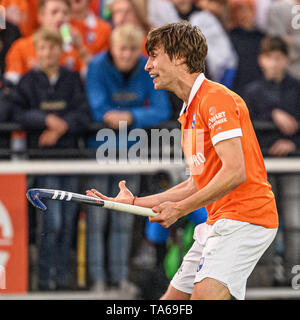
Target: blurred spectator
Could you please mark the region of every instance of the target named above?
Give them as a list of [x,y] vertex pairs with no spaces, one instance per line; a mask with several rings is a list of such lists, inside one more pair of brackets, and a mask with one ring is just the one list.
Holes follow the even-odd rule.
[[[208,73],[208,78],[210,78],[214,81],[219,82],[231,88],[232,85],[237,65],[237,56],[233,48],[229,37],[216,17],[209,12],[204,10],[202,11],[195,6],[192,0],[171,0],[171,3],[160,0],[153,0],[153,2],[149,9],[150,18],[151,24],[158,26],[166,23],[175,22],[182,20],[188,20],[193,25],[198,26],[206,38],[209,50],[206,61]],[[156,3],[156,8],[151,7],[154,3]]]
[[83,41],[83,44],[91,56],[90,58],[101,51],[109,48],[109,38],[111,31],[111,27],[108,22],[102,20],[97,16],[89,9],[89,5],[91,2],[91,0],[71,0],[71,8],[72,6],[70,24],[77,30],[79,31],[81,38],[79,41]]
[[274,36],[278,36],[285,40],[289,48],[289,54],[290,62],[288,68],[290,74],[300,80],[300,31],[299,24],[296,13],[293,9],[296,5],[300,5],[300,0],[286,0],[284,1],[275,1],[270,5],[267,26],[266,30],[269,35]]
[[8,51],[11,46],[21,35],[19,30],[18,27],[11,23],[7,21],[6,22],[6,28],[1,30],[0,28],[0,71],[2,75],[4,73],[5,65],[5,58]]
[[6,11],[6,19],[10,22],[18,27],[21,32],[22,36],[30,36],[39,26],[37,15],[38,11],[37,9],[39,0],[22,0],[24,1],[16,0],[2,0],[1,5],[5,7]]
[[300,121],[300,82],[288,74],[287,69],[289,62],[287,45],[283,40],[277,37],[267,37],[262,40],[259,57],[259,64],[263,72],[262,78],[251,83],[246,86],[244,97],[247,102],[251,116],[253,120],[259,120],[272,121],[278,127],[277,131],[266,132],[260,133],[258,130],[257,136],[262,149],[267,151],[267,155],[274,156],[286,156],[294,151],[299,144],[299,137],[297,121]]
[[[266,29],[268,21],[268,14],[269,8],[271,4],[272,3],[276,1],[282,1],[280,0],[250,0],[249,2],[251,6],[253,1],[256,9],[255,12],[254,24],[256,28],[263,32],[266,32]],[[228,0],[230,9],[230,28],[234,28],[237,26],[237,22],[235,14],[232,10],[239,2],[247,2],[247,0],[246,1],[242,0]]]
[[[4,77],[13,84],[17,84],[21,77],[24,74],[36,66],[37,60],[35,48],[33,42],[33,36],[23,37],[14,42],[6,56],[6,67]],[[69,0],[39,0],[39,12],[38,16],[41,27],[51,30],[60,30],[61,26],[69,21],[71,6]],[[85,71],[85,64],[84,59],[87,51],[82,47],[75,47],[71,44],[67,42],[64,42],[63,51],[60,61],[61,65],[68,67],[71,71],[80,71],[83,75]]]
[[239,57],[239,61],[233,86],[233,90],[243,96],[243,88],[249,83],[260,78],[262,74],[258,62],[258,57],[261,40],[265,35],[255,27],[255,0],[237,0],[231,8],[232,12],[236,18],[236,27],[230,31],[230,37],[232,42]]
[[210,12],[217,17],[220,22],[225,30],[229,30],[229,5],[228,0],[196,0],[195,2],[197,7],[203,10],[206,10]]
[[[119,121],[126,121],[128,129],[141,128],[150,128],[163,121],[168,120],[170,113],[170,105],[166,93],[154,89],[153,82],[144,68],[146,60],[141,54],[141,45],[143,38],[142,31],[131,25],[122,25],[113,29],[111,40],[111,47],[109,52],[98,55],[92,60],[88,67],[86,87],[94,121],[103,122],[111,129],[119,129]],[[104,288],[106,279],[104,260],[105,255],[104,237],[107,226],[107,220],[110,219],[108,235],[108,270],[110,275],[111,285],[119,287],[126,292],[132,288],[128,281],[128,266],[133,223],[134,216],[126,213],[121,214],[113,211],[108,215],[104,214],[104,209],[89,206],[88,211],[88,269],[94,290],[100,290]],[[89,179],[89,189],[94,188],[105,194],[118,194],[118,182],[124,179],[132,192],[138,195],[140,186],[140,175],[103,175]],[[122,149],[127,154],[127,146],[132,145],[127,136],[119,135],[117,131],[117,146],[113,146],[121,153]],[[104,143],[95,140],[92,136],[88,146],[95,148]],[[121,142],[125,140],[125,145]]]
[[143,55],[148,56],[145,47],[146,35],[150,29],[150,25],[147,19],[144,6],[140,4],[137,0],[111,0],[110,3],[109,8],[111,12],[111,17],[113,26],[116,27],[121,25],[130,24],[142,30],[144,34],[144,38],[141,46]]
[[[29,148],[41,148],[45,149],[58,148],[65,150],[76,147],[78,134],[86,129],[89,121],[89,108],[79,74],[59,66],[59,59],[62,52],[63,43],[59,33],[45,29],[39,29],[34,35],[33,40],[37,55],[38,67],[24,75],[17,86],[12,91],[12,96],[15,121],[21,124],[26,128]],[[70,253],[75,232],[75,224],[77,216],[77,205],[71,202],[67,203],[58,201],[46,201],[47,213],[42,216],[42,231],[39,235],[39,290],[52,290],[54,285],[58,289],[70,289]],[[77,177],[69,176],[44,176],[37,178],[36,184],[40,187],[78,192],[79,181]]]

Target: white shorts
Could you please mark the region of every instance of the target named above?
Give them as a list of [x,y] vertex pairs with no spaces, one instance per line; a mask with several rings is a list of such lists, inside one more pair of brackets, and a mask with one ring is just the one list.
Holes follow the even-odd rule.
[[205,278],[212,278],[219,281],[229,289],[231,295],[236,299],[241,300],[245,299],[246,283],[257,262],[274,239],[278,228],[271,229],[245,222],[227,219],[221,219],[212,225],[204,223],[196,226],[194,233],[194,243],[184,258],[182,264],[171,281],[171,285],[178,290],[191,294],[195,283],[199,282]]

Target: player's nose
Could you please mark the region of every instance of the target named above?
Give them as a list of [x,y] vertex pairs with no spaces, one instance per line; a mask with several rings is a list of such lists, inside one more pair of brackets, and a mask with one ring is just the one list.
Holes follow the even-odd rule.
[[146,71],[150,71],[151,67],[152,69],[152,65],[149,57],[144,68]]

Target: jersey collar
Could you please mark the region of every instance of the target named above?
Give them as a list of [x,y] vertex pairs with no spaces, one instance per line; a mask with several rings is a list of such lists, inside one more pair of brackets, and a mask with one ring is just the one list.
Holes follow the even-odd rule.
[[205,79],[205,75],[202,73],[200,73],[198,77],[196,79],[192,87],[189,98],[187,106],[185,102],[184,101],[183,106],[182,108],[179,116],[180,116],[187,110],[191,103],[197,92],[200,88],[202,84]]

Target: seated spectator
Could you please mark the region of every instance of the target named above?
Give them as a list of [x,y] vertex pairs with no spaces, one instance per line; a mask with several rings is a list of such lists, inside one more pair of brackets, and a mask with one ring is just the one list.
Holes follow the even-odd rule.
[[4,73],[5,65],[5,58],[8,51],[11,46],[21,35],[19,30],[18,27],[11,23],[7,21],[6,22],[6,28],[1,30],[1,27],[0,30],[0,71],[2,75]]
[[[207,76],[214,81],[219,82],[231,88],[233,82],[235,71],[237,64],[237,57],[227,34],[218,20],[214,15],[207,11],[198,9],[194,4],[193,0],[171,0],[171,3],[160,0],[155,0],[157,7],[155,11],[150,12],[151,23],[155,25],[159,22],[161,25],[166,23],[175,22],[182,20],[188,20],[193,25],[198,26],[206,38],[209,50],[207,56],[206,63],[208,74]],[[158,18],[154,15],[158,13]]]
[[238,55],[239,61],[233,85],[233,90],[243,96],[243,88],[249,83],[260,78],[262,74],[258,62],[258,55],[261,41],[264,36],[264,34],[255,27],[255,0],[236,0],[231,9],[232,14],[236,17],[236,27],[230,31],[230,37],[234,47]]
[[81,39],[78,40],[83,42],[83,44],[91,56],[90,58],[101,51],[105,50],[109,48],[109,39],[111,31],[111,27],[108,22],[102,20],[97,16],[89,9],[89,5],[91,2],[91,0],[71,0],[71,8],[72,6],[70,24],[80,33]]
[[[23,37],[17,40],[11,47],[6,56],[6,67],[4,77],[13,84],[17,84],[21,77],[24,74],[36,66],[37,62],[36,51],[33,42],[33,36]],[[61,26],[69,21],[71,8],[69,0],[39,0],[39,14],[38,16],[41,27],[51,30],[59,30]],[[85,70],[85,60],[86,50],[82,47],[75,47],[69,43],[64,43],[63,50],[60,61],[61,65],[65,66],[71,70],[81,72],[83,76]]]
[[[119,121],[126,121],[128,129],[137,128],[150,128],[161,122],[169,119],[170,113],[170,105],[167,95],[164,91],[155,91],[152,79],[144,69],[147,60],[141,55],[141,44],[143,40],[143,32],[131,25],[123,25],[114,28],[111,38],[111,46],[109,52],[97,55],[91,62],[88,67],[86,86],[89,101],[95,122],[104,122],[109,129],[119,129]],[[121,214],[113,211],[109,215],[104,214],[105,209],[89,206],[88,211],[88,270],[94,290],[103,290],[107,279],[104,262],[105,252],[104,237],[107,226],[107,220],[110,219],[108,235],[108,269],[110,276],[110,284],[126,291],[133,286],[128,286],[129,276],[128,268],[131,238],[134,219],[133,215],[125,213]],[[118,182],[124,179],[132,192],[139,193],[140,175],[112,175],[108,174],[90,178],[88,189],[95,188],[106,194],[116,194],[118,190]],[[103,143],[92,137],[88,146],[95,148]],[[120,142],[115,148],[120,151],[125,149],[127,155],[127,148]],[[120,137],[116,132],[118,142]],[[124,136],[129,146],[130,142]]]
[[273,1],[269,8],[269,11],[266,29],[266,33],[271,36],[277,36],[282,38],[286,42],[289,47],[289,55],[290,61],[288,66],[288,70],[291,75],[300,80],[300,31],[299,27],[293,25],[294,21],[298,21],[295,19],[296,15],[293,10],[296,5],[300,5],[300,0],[290,0],[288,1]]
[[[59,148],[66,150],[77,146],[78,134],[86,130],[89,120],[89,108],[79,74],[71,71],[59,65],[59,59],[63,49],[63,43],[59,33],[45,29],[40,29],[32,36],[37,56],[38,67],[24,75],[16,87],[12,89],[12,99],[15,121],[23,125],[27,131],[27,143],[30,148],[38,148],[42,149]],[[64,289],[70,289],[70,253],[75,232],[75,223],[77,216],[77,205],[73,202],[68,203],[57,201],[46,201],[47,213],[42,215],[42,231],[39,235],[39,290]],[[48,175],[37,178],[36,183],[40,188],[58,189],[79,192],[79,178],[72,176],[52,176]]]
[[206,10],[210,12],[217,17],[220,22],[225,30],[229,30],[229,7],[228,0],[196,0],[195,3],[197,7],[203,10]]
[[264,132],[257,132],[257,136],[262,149],[267,151],[266,155],[275,156],[286,156],[294,151],[299,144],[299,138],[297,121],[300,121],[300,82],[288,74],[287,69],[289,62],[287,45],[283,40],[277,37],[267,37],[262,40],[259,56],[259,64],[263,72],[262,78],[251,83],[246,86],[244,97],[248,105],[252,120],[260,120],[271,121],[278,127],[278,131]]

